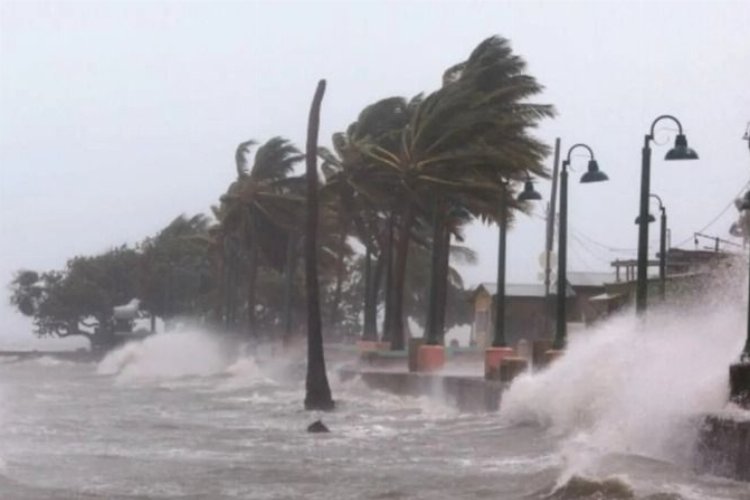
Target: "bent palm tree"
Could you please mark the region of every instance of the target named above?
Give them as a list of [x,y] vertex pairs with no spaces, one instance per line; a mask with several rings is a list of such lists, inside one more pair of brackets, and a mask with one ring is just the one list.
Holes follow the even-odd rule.
[[317,264],[318,197],[317,144],[320,108],[325,89],[325,80],[321,80],[318,84],[311,106],[307,136],[306,160],[307,200],[305,255],[306,283],[308,306],[308,357],[306,381],[306,394],[304,405],[307,410],[332,410],[334,405],[327,377],[324,357],[319,295]]
[[[285,268],[285,259],[289,230],[294,227],[304,201],[292,188],[300,179],[289,176],[294,166],[302,157],[297,149],[286,139],[275,136],[257,149],[252,167],[248,168],[247,158],[254,141],[245,141],[238,146],[235,156],[238,177],[221,199],[220,220],[225,248],[243,263],[245,270],[247,324],[250,335],[257,336],[256,321],[256,282],[261,261],[280,271]],[[233,277],[230,272],[229,279],[231,283]]]
[[[402,316],[403,282],[412,224],[416,218],[433,212],[427,207],[434,206],[436,227],[444,224],[442,212],[449,206],[461,206],[473,216],[499,220],[498,200],[510,181],[522,180],[531,175],[546,176],[542,162],[549,149],[528,133],[542,118],[554,116],[552,106],[529,103],[527,99],[543,90],[533,77],[525,73],[525,61],[512,53],[507,39],[491,37],[479,44],[466,61],[449,68],[444,75],[444,86],[423,99],[415,99],[403,108],[409,122],[402,128],[395,148],[371,143],[367,150],[400,193],[398,241],[396,256],[395,290],[393,321],[393,348],[400,348],[404,345]],[[441,228],[435,227],[434,235],[443,234]],[[434,238],[434,243],[440,243],[440,238]],[[520,208],[517,204],[508,208]]]

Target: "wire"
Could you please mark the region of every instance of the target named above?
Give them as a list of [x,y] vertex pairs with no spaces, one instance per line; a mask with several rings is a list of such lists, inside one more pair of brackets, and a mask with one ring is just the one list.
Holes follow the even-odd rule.
[[739,197],[750,185],[750,178],[742,188],[731,200],[718,215],[713,218],[710,222],[703,227],[697,231],[694,231],[693,234],[676,244],[675,247],[678,248],[687,243],[693,241],[695,233],[701,233],[705,231],[720,219],[735,203],[735,199]]
[[[610,259],[597,254],[583,241],[574,234],[571,234],[573,241],[575,242],[582,248],[592,257],[596,260],[606,264],[612,264]],[[587,268],[592,269],[584,263]]]

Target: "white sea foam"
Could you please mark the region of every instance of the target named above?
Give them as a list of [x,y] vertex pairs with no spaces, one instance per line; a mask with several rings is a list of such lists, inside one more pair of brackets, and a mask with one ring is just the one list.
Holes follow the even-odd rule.
[[644,325],[631,314],[622,316],[572,337],[565,355],[539,374],[520,376],[503,397],[501,417],[514,422],[535,422],[547,427],[549,431],[563,436],[562,452],[568,463],[567,476],[591,471],[602,455],[612,453],[642,455],[679,463],[689,459],[702,413],[720,411],[728,405],[728,365],[739,357],[744,335],[744,312],[738,307],[725,307],[711,311],[671,313],[653,311]]

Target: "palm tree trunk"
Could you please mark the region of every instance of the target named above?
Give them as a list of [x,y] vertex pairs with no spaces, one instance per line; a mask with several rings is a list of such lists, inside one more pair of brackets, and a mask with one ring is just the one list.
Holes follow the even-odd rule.
[[391,350],[401,350],[405,349],[404,310],[403,311],[404,295],[404,290],[408,253],[412,226],[414,219],[414,212],[411,203],[407,203],[401,221],[396,248],[394,272],[392,306],[392,325]]
[[248,258],[247,281],[246,285],[247,289],[247,332],[250,337],[258,337],[256,321],[256,286],[258,270],[258,250],[257,245],[254,240],[248,248]]
[[319,289],[317,266],[318,193],[317,152],[320,108],[325,90],[325,80],[321,80],[318,84],[312,103],[309,118],[307,136],[306,161],[307,201],[305,253],[306,286],[308,306],[308,358],[307,362],[305,410],[332,410],[334,405],[326,372],[323,345],[322,328],[320,312]]
[[450,249],[451,233],[446,225],[443,224],[442,232],[440,274],[438,294],[438,303],[436,321],[436,329],[439,334],[439,343],[444,345],[446,314],[448,279],[450,256]]
[[349,224],[347,223],[342,224],[341,231],[337,245],[336,279],[334,291],[334,296],[329,308],[329,325],[334,328],[337,323],[339,308],[341,300],[344,274],[345,268],[345,257],[344,253]]
[[225,299],[225,273],[224,269],[225,265],[224,252],[224,238],[222,235],[218,240],[217,246],[215,250],[215,266],[214,270],[216,278],[216,283],[214,309],[214,319],[217,325],[223,325],[224,321]]
[[440,314],[439,305],[441,293],[443,277],[442,266],[443,260],[442,255],[443,251],[444,213],[444,203],[442,199],[436,199],[434,205],[430,281],[428,310],[426,322],[425,343],[428,345],[439,345],[442,334],[439,326],[441,322],[438,317]]
[[225,304],[225,328],[228,330],[233,330],[235,325],[236,315],[236,307],[235,303],[236,291],[236,256],[234,246],[232,241],[228,241],[229,245],[225,246],[226,258],[226,265],[224,270],[225,278],[224,300]]
[[365,267],[364,286],[364,317],[363,340],[370,341],[377,341],[377,308],[376,303],[377,295],[377,291],[373,277],[372,266],[372,253],[371,246],[369,243],[366,247],[365,259],[364,263]]
[[384,317],[382,331],[383,329],[383,341],[388,342],[392,341],[393,319],[393,260],[394,234],[394,224],[395,214],[391,212],[388,218],[385,250],[383,254],[385,279],[384,290]]
[[296,249],[297,239],[290,233],[287,242],[286,266],[284,290],[284,338],[287,342],[292,336],[293,318],[293,286],[296,269]]
[[247,333],[252,337],[258,337],[257,322],[255,316],[255,297],[256,283],[258,280],[258,248],[254,243],[250,246],[248,255],[247,292]]

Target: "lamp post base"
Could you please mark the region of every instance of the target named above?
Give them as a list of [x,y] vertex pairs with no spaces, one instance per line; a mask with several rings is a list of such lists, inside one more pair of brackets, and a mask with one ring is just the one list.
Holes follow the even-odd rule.
[[503,359],[509,357],[514,356],[514,349],[509,347],[490,347],[485,350],[485,379],[498,379],[500,367]]
[[750,409],[750,362],[740,362],[731,365],[729,370],[730,380],[730,400],[743,408]]
[[550,339],[544,339],[542,340],[534,340],[532,343],[532,351],[531,355],[532,366],[535,370],[539,370],[545,367],[546,361],[546,357],[545,353],[552,348],[553,341]]
[[545,352],[545,366],[547,366],[559,358],[563,356],[565,351],[561,349],[551,349]]
[[500,382],[510,383],[519,375],[526,372],[528,369],[529,364],[527,359],[519,357],[508,357],[504,358],[500,366],[499,372]]
[[439,371],[444,367],[445,361],[445,350],[443,345],[423,345],[419,347],[417,358],[417,372],[434,372]]

